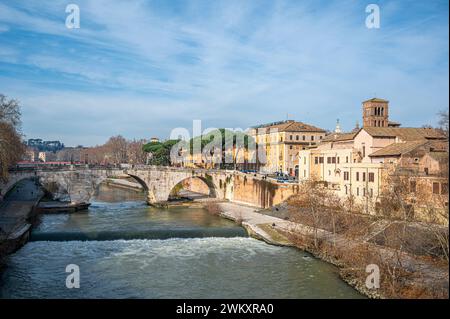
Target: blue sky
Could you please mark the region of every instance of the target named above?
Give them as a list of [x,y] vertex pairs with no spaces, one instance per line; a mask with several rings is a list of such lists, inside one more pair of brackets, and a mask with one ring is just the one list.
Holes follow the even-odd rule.
[[[104,143],[110,135],[122,134],[128,138],[168,137],[174,127],[185,127],[192,130],[192,120],[200,119],[204,127],[246,128],[253,125],[291,118],[332,130],[338,117],[344,130],[351,130],[357,121],[361,122],[361,101],[376,96],[390,100],[390,118],[407,126],[436,124],[436,112],[449,107],[449,66],[448,1],[379,1],[223,0],[176,1],[112,0],[22,0],[12,1],[0,0],[0,93],[19,99],[23,107],[23,132],[28,138],[60,139],[68,145],[92,145]],[[379,4],[381,16],[381,29],[369,29],[365,27],[366,6],[371,3]],[[65,7],[71,3],[77,4],[81,12],[81,29],[67,29]]]

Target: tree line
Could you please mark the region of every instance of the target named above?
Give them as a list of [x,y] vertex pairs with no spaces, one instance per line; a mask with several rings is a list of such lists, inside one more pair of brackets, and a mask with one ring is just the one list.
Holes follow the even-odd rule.
[[114,165],[123,163],[136,164],[146,164],[147,154],[143,149],[144,144],[145,146],[145,140],[142,139],[138,140],[135,139],[129,140],[120,135],[117,135],[109,138],[105,144],[87,148],[83,152],[84,156],[81,160],[91,164],[100,164],[105,165],[112,164]]
[[0,180],[6,181],[8,174],[8,169],[19,161],[25,153],[25,146],[22,142],[21,121],[21,112],[19,102],[14,99],[9,99],[4,95],[0,93]]

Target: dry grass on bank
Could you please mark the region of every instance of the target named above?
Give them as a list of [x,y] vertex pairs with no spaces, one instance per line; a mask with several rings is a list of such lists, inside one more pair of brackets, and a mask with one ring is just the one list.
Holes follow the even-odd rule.
[[[390,212],[390,216],[370,216],[362,213],[362,209],[347,199],[344,203],[340,200],[329,190],[317,183],[304,183],[299,194],[290,198],[288,202],[289,220],[312,227],[313,233],[307,236],[296,234],[288,234],[289,238],[297,246],[340,266],[342,276],[365,292],[371,294],[365,288],[365,281],[367,277],[366,266],[370,264],[376,264],[380,269],[381,279],[379,293],[382,297],[393,298],[448,298],[448,227],[438,225],[413,222],[407,218],[408,214],[401,210],[410,208],[402,202],[396,205],[398,211]],[[391,207],[393,199],[401,202],[402,198],[397,194],[391,194]],[[426,265],[428,269],[418,270],[417,264]],[[338,243],[334,242],[329,238],[340,238]],[[319,230],[324,230],[331,235],[326,236]],[[402,220],[398,216],[406,216]]]

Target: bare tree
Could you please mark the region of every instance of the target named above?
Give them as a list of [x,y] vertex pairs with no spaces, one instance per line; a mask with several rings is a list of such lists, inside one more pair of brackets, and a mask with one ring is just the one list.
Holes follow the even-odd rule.
[[13,126],[16,130],[20,130],[21,120],[21,113],[19,103],[16,99],[9,99],[4,95],[0,93],[0,121],[7,123]]
[[[323,213],[334,211],[331,213],[333,233],[336,231],[335,226],[336,228],[335,209],[338,201],[333,193],[321,183],[314,180],[310,180],[302,183],[299,189],[298,195],[290,199],[290,205],[296,209],[307,211],[307,214],[303,216],[305,222],[313,228],[314,236],[314,248],[319,248],[318,235],[318,230],[324,228],[324,222],[329,222],[324,220],[326,214]],[[294,218],[296,217],[294,213]]]
[[147,159],[147,153],[143,149],[146,140],[127,140],[120,135],[112,137],[103,145],[98,145],[94,147],[87,148],[83,150],[82,158],[87,159],[89,164],[118,164],[122,163],[139,164],[145,164]]
[[448,139],[449,135],[449,115],[448,111],[444,110],[439,112],[438,113],[438,118],[439,116],[438,124],[440,128],[441,129],[442,129]]
[[133,164],[144,164],[146,163],[147,153],[143,151],[143,145],[145,144],[145,140],[130,140],[132,141],[127,141],[127,155],[128,163]]
[[0,93],[0,179],[5,180],[7,179],[9,167],[13,165],[21,159],[25,151],[25,147],[22,142],[20,131],[21,117],[20,107],[18,101],[11,99],[7,99],[7,97]]
[[18,132],[15,129],[10,123],[2,122],[0,120],[0,179],[6,180],[8,176],[8,169],[20,160],[25,151],[25,147]]
[[108,156],[114,164],[126,163],[127,161],[127,142],[125,138],[120,135],[116,136],[113,136],[105,143],[104,147],[106,152]]

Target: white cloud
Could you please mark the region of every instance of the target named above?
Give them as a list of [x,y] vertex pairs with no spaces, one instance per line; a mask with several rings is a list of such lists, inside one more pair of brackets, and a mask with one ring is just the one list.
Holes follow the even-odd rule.
[[[425,20],[412,21],[401,27],[387,23],[404,14],[398,5],[387,5],[381,30],[370,30],[364,27],[365,13],[363,5],[353,1],[329,3],[318,6],[316,2],[242,1],[187,2],[178,15],[170,14],[146,1],[78,1],[81,9],[81,30],[71,33],[63,26],[63,1],[49,2],[45,8],[26,3],[27,11],[0,4],[0,21],[12,27],[54,36],[69,48],[36,48],[28,53],[22,64],[63,75],[64,93],[36,80],[27,83],[32,87],[43,87],[52,98],[25,90],[14,90],[28,105],[40,105],[33,113],[34,124],[26,127],[30,134],[53,134],[55,138],[69,130],[71,126],[38,131],[34,125],[49,115],[62,122],[67,109],[75,110],[72,124],[76,130],[70,136],[82,130],[84,121],[100,123],[85,129],[100,138],[126,129],[139,135],[154,129],[158,135],[168,134],[171,127],[189,123],[195,118],[206,119],[214,126],[244,127],[262,122],[283,119],[288,112],[298,119],[331,129],[338,116],[345,128],[350,129],[360,117],[360,101],[375,94],[393,101],[392,113],[410,125],[420,125],[420,121],[430,119],[432,113],[448,104],[448,31],[442,29],[435,16]],[[70,86],[70,81],[87,85],[102,93],[87,93]],[[0,52],[0,61],[18,55],[15,51]],[[411,107],[415,112],[403,111]],[[135,120],[127,121],[128,115]]]

